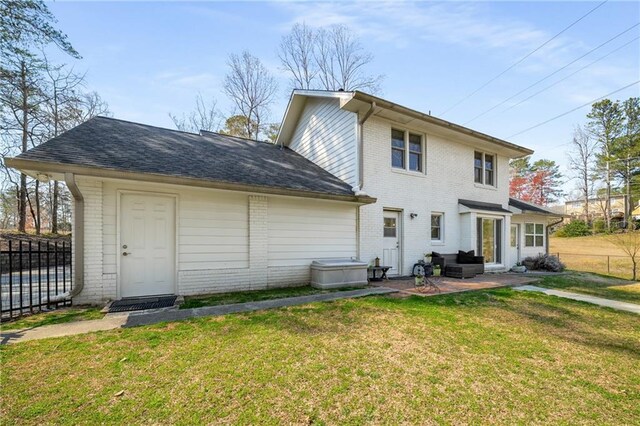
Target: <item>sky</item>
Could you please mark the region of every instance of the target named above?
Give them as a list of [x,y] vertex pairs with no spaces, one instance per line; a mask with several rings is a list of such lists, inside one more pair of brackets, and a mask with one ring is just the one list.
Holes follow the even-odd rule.
[[[533,159],[546,158],[559,162],[566,177],[571,177],[566,154],[575,125],[584,124],[590,107],[578,107],[640,80],[640,2],[609,1],[479,91],[477,90],[602,2],[386,2],[378,1],[324,2],[75,2],[59,1],[47,4],[82,59],[76,61],[57,53],[58,60],[71,64],[79,71],[86,71],[88,89],[97,91],[108,103],[115,117],[157,126],[174,127],[168,113],[179,114],[193,110],[198,92],[206,99],[215,98],[222,113],[229,116],[234,110],[222,90],[229,54],[247,50],[261,59],[277,78],[280,87],[272,108],[271,121],[281,121],[291,90],[287,74],[281,69],[277,50],[282,37],[298,22],[317,27],[343,23],[360,38],[363,48],[374,55],[369,72],[384,75],[380,96],[397,103],[536,150]],[[640,95],[640,83],[609,96],[620,100]],[[524,133],[519,133],[566,112],[564,116]],[[575,185],[568,179],[564,189],[570,191]],[[547,86],[553,87],[525,100]]]

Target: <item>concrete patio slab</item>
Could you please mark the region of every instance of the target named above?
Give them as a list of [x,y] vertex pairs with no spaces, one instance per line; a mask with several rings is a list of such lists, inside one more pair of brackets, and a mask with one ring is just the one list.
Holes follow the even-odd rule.
[[545,288],[531,285],[526,285],[522,286],[516,287],[513,290],[538,292],[554,296],[585,302],[618,310],[630,312],[637,314],[640,314],[640,305],[626,302],[622,302],[593,296]]
[[393,279],[378,283],[383,286],[395,289],[404,294],[423,296],[429,296],[495,288],[504,287],[520,286],[539,281],[540,277],[530,276],[526,274],[504,273],[499,274],[498,273],[480,275],[473,278],[463,279],[444,277],[435,278],[435,283],[440,291],[428,288],[416,287],[414,278],[398,279]]

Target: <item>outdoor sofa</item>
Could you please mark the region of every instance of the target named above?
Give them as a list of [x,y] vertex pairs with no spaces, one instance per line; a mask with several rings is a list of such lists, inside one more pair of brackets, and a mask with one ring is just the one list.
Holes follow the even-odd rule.
[[484,273],[484,256],[476,256],[473,250],[468,252],[460,251],[456,254],[442,254],[434,252],[432,254],[432,263],[435,265],[440,265],[442,273],[445,276],[455,278],[471,278]]

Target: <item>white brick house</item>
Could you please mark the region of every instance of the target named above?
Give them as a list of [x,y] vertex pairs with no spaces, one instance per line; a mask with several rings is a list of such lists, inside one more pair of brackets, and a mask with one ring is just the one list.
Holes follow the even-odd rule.
[[361,92],[293,91],[277,142],[291,148],[352,185],[355,191],[376,198],[378,202],[358,208],[358,257],[370,263],[377,257],[396,275],[410,275],[413,266],[426,252],[455,253],[459,250],[474,250],[485,257],[486,270],[507,270],[524,257],[546,252],[547,246],[547,225],[558,217],[545,209],[530,205],[525,209],[515,207],[510,203],[508,163],[510,159],[530,155],[531,150],[427,115]]
[[276,145],[206,132],[194,134],[101,117],[97,117],[13,159],[6,159],[6,164],[39,179],[65,181],[74,198],[74,291],[59,297],[73,297],[76,303],[98,303],[121,298],[165,294],[185,295],[308,284],[311,261],[332,258],[359,258],[371,264],[377,256],[392,267],[391,275],[407,275],[425,252],[453,253],[474,250],[485,256],[487,270],[508,270],[519,258],[546,251],[548,222],[555,217],[546,210],[508,198],[508,159],[530,154],[530,150],[360,92],[293,91]]

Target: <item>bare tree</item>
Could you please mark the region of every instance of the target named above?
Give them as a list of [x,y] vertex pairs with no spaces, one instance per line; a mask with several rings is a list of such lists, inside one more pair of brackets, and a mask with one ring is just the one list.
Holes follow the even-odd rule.
[[310,89],[339,90],[363,90],[374,93],[379,91],[383,76],[368,74],[366,70],[373,60],[373,55],[364,50],[358,38],[344,25],[334,25],[330,27],[313,30],[304,23],[294,25],[290,33],[283,37],[280,45],[279,54],[282,66],[291,76],[291,83],[295,88]]
[[291,74],[291,82],[294,88],[305,89],[312,89],[314,81],[318,73],[317,64],[314,57],[315,45],[316,37],[313,30],[304,23],[296,23],[292,28],[290,33],[282,38],[279,51],[279,55],[283,68]]
[[569,155],[569,162],[574,176],[578,181],[578,186],[581,196],[585,201],[584,206],[584,212],[587,223],[590,223],[589,203],[589,199],[593,193],[595,160],[597,152],[597,141],[595,141],[579,126],[575,127]]
[[199,92],[196,98],[196,106],[194,110],[187,114],[182,113],[181,117],[171,113],[169,115],[177,129],[186,132],[197,133],[201,130],[214,131],[220,127],[222,117],[217,108],[217,101],[212,98],[207,104],[202,96]]
[[328,90],[365,90],[371,92],[378,92],[383,79],[383,75],[370,75],[365,73],[365,69],[373,60],[373,55],[363,49],[358,39],[343,25],[335,25],[327,29],[319,29],[316,36],[316,46],[315,59],[317,63],[319,80],[323,89]]
[[[258,58],[253,56],[245,50],[241,55],[231,54],[228,60],[229,71],[225,78],[224,85],[224,92],[233,102],[238,113],[246,118],[247,132],[253,138],[257,139],[262,131],[264,122],[267,118],[277,89],[277,84],[274,77]],[[255,127],[251,123],[255,123]]]
[[611,236],[611,242],[623,251],[630,259],[632,263],[632,279],[637,281],[637,264],[640,259],[640,232],[627,232],[623,233],[615,234]]
[[[3,144],[7,144],[4,155],[9,155],[19,152],[25,152],[29,147],[29,141],[33,139],[35,128],[38,124],[34,117],[44,101],[42,90],[42,61],[29,54],[18,53],[5,56],[0,66],[0,102],[2,106],[2,136]],[[26,228],[27,190],[27,174],[21,173],[19,178],[18,205],[19,216],[18,225],[19,231],[24,232]]]
[[[84,83],[84,75],[75,73],[73,69],[65,64],[57,65],[52,64],[43,51],[44,72],[47,84],[45,89],[47,100],[43,105],[43,110],[40,117],[46,128],[43,140],[47,140],[56,137],[61,133],[67,130],[75,124],[78,106],[81,102],[78,91]],[[50,197],[50,231],[54,234],[58,234],[58,218],[60,186],[59,181],[53,181]],[[41,220],[38,218],[38,228]],[[37,208],[39,213],[39,204]]]

